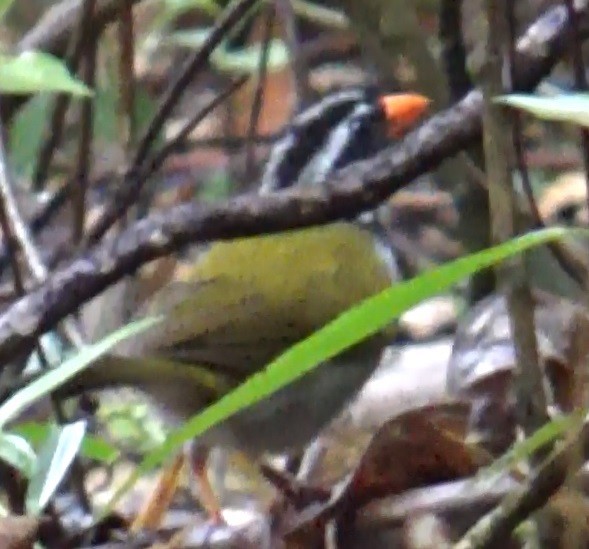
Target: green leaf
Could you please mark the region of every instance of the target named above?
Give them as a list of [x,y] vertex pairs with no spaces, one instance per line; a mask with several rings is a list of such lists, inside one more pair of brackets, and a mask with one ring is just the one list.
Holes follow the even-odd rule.
[[152,317],[131,323],[111,334],[96,344],[90,345],[82,349],[69,359],[59,366],[49,371],[33,381],[13,395],[0,406],[0,428],[16,417],[32,404],[50,393],[84,369],[91,365],[93,361],[109,350],[121,341],[152,326],[161,320],[157,317]]
[[[81,455],[86,458],[94,460],[107,465],[114,463],[121,453],[116,448],[101,438],[87,434],[83,441],[81,449]],[[23,438],[32,445],[37,447],[48,438],[54,423],[47,423],[28,422],[11,426],[10,433]]]
[[[94,96],[95,121],[93,125],[94,131],[94,137],[99,145],[108,148],[121,139],[119,120],[119,88],[118,77],[109,73],[96,88]],[[151,119],[157,108],[156,102],[141,88],[137,88],[134,104],[134,115],[135,127],[137,131],[143,130]],[[161,142],[162,138],[158,135],[157,139]]]
[[523,110],[539,118],[552,121],[566,122],[584,126],[589,126],[589,94],[583,93],[572,93],[568,94],[560,94],[553,97],[541,97],[530,95],[520,94],[516,94],[501,96],[495,99],[495,102]]
[[[211,59],[215,67],[220,70],[232,73],[243,73],[250,74],[255,73],[258,69],[262,52],[263,44],[259,43],[234,51],[230,51],[220,48],[212,54]],[[268,72],[281,70],[289,63],[290,57],[288,49],[283,41],[279,39],[272,39],[269,44],[269,48],[267,60],[267,68]]]
[[51,55],[35,51],[28,51],[15,56],[0,55],[0,92],[8,94],[27,94],[41,92],[64,92],[84,96],[92,95],[92,91],[80,81],[71,75],[64,63],[59,59]]
[[43,510],[63,480],[79,450],[86,431],[86,421],[78,421],[67,425],[53,426],[49,436],[39,453],[36,469],[29,482],[25,499],[27,514],[38,515]]
[[307,373],[320,364],[387,326],[405,311],[427,298],[442,292],[465,277],[533,247],[567,236],[576,235],[589,236],[589,230],[551,228],[529,233],[498,246],[453,261],[410,280],[397,284],[370,298],[346,312],[306,339],[294,345],[257,374],[253,375],[237,388],[169,434],[161,446],[146,456],[134,472],[117,491],[103,512],[107,513],[142,475],[158,465],[192,439],[243,409],[268,396]]
[[350,25],[349,21],[344,12],[336,9],[324,6],[318,3],[310,2],[303,0],[292,0],[292,5],[293,9],[298,16],[323,27],[341,29],[348,29]]
[[185,12],[196,8],[200,11],[203,11],[209,15],[214,16],[219,14],[221,10],[220,4],[213,0],[164,0],[166,20],[169,21]]
[[94,137],[98,139],[102,142],[111,143],[116,140],[119,135],[119,130],[117,121],[118,111],[118,97],[117,93],[116,82],[107,79],[107,82],[102,82],[100,86],[96,88],[94,99],[94,108],[96,113],[94,127]]
[[11,165],[18,174],[27,179],[31,177],[36,164],[40,147],[44,137],[44,129],[49,116],[51,105],[51,96],[47,94],[40,94],[34,96],[19,108],[14,117],[9,134],[10,144],[9,148],[10,152]]
[[6,14],[11,7],[15,0],[0,0],[0,23],[4,18]]
[[[158,107],[157,103],[152,96],[146,91],[144,87],[138,87],[135,94],[134,111],[134,120],[138,131],[142,131],[146,128],[156,112]],[[161,136],[158,136],[158,142],[155,143],[160,144],[163,140]]]
[[0,432],[0,460],[9,464],[19,471],[27,478],[31,478],[36,466],[37,458],[34,451],[26,440],[22,437],[15,434]]
[[198,190],[197,197],[200,200],[206,203],[215,203],[222,199],[228,199],[235,187],[235,183],[231,178],[229,174],[223,173],[217,173],[206,179]]
[[171,33],[164,39],[164,43],[196,50],[202,46],[210,34],[210,28],[197,28],[195,29],[186,29]]
[[[255,73],[258,69],[263,46],[261,42],[233,51],[228,51],[224,44],[219,47],[212,53],[210,58],[213,65],[219,70],[234,73],[244,73],[248,74]],[[210,28],[199,28],[179,31],[170,34],[166,41],[177,46],[198,50],[207,39],[210,33]],[[276,71],[285,67],[290,61],[289,51],[285,43],[279,39],[272,39],[269,44],[267,63],[268,71]]]

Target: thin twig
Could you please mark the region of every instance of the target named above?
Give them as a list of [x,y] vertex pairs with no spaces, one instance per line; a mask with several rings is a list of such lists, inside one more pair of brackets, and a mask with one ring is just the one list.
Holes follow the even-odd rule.
[[[135,105],[136,86],[135,77],[135,29],[132,11],[132,3],[128,0],[122,0],[120,4],[119,17],[117,28],[119,53],[118,62],[119,114],[118,119],[120,130],[120,142],[124,155],[126,165],[130,166],[133,160],[133,149],[137,140],[134,109]],[[142,212],[148,209],[151,198],[151,194],[148,189],[136,197],[134,215],[138,218],[142,216]],[[126,226],[130,216],[122,216],[119,221],[121,229]]]
[[174,153],[176,149],[180,148],[190,134],[200,122],[214,110],[248,81],[249,77],[244,75],[231,82],[227,88],[223,90],[198,112],[188,120],[181,130],[171,140],[156,151],[152,158],[146,160],[145,167],[141,172],[140,177],[146,179],[158,171],[169,156]]
[[277,12],[284,25],[287,44],[290,56],[294,80],[294,86],[296,98],[295,107],[295,111],[308,104],[312,97],[308,79],[309,70],[306,60],[301,54],[301,49],[297,24],[296,15],[290,0],[276,0],[276,7]]
[[452,100],[460,100],[473,86],[467,68],[467,55],[462,32],[462,0],[441,0],[439,8],[439,36],[442,49],[441,57],[445,67],[445,71]]
[[[72,199],[73,216],[72,239],[75,245],[79,245],[83,238],[86,214],[86,195],[90,170],[94,113],[94,103],[92,98],[84,98],[81,103],[80,108],[81,112],[80,119],[80,137],[78,147],[78,157],[76,173],[70,187]],[[96,72],[96,61],[98,42],[94,41],[87,47],[84,65],[84,83],[90,88],[94,87]]]
[[[506,137],[512,134],[512,127],[505,111],[493,102],[493,98],[505,92],[502,80],[505,57],[504,49],[510,38],[507,16],[509,0],[487,0],[486,7],[488,32],[483,87],[485,108],[483,113],[485,161],[488,179],[492,235],[492,239],[495,244],[508,241],[519,233],[521,223],[519,207],[513,188],[511,162],[513,151]],[[505,289],[517,363],[515,382],[518,422],[529,436],[548,421],[547,406],[541,369],[539,365],[536,335],[534,327],[534,307],[524,262],[520,256],[506,261],[495,267],[499,282]],[[515,48],[511,51],[515,63]]]
[[[512,112],[510,118],[513,149],[516,165],[525,191],[535,224],[539,228],[543,228],[544,224],[535,199],[525,160],[522,138],[522,120],[519,112]],[[505,6],[506,11],[505,16],[508,35],[508,57],[510,81],[509,88],[513,89],[512,83],[515,78],[515,70],[514,61],[516,54],[516,17],[514,4],[508,2]],[[526,356],[521,359],[537,365],[539,360],[534,318],[533,314],[525,314],[529,323],[524,336],[527,343]],[[533,306],[533,301],[529,285],[526,283],[515,299],[519,300],[518,308],[530,310]],[[540,378],[535,381],[544,387],[543,396],[549,397],[550,404],[554,403],[551,389],[549,384],[543,382],[542,373],[539,367],[534,371]],[[555,257],[563,259],[565,272],[569,272],[569,264],[566,260],[566,256],[560,249],[557,242]],[[530,228],[521,226],[522,217],[521,212],[516,212],[516,231],[523,231]],[[541,406],[545,406],[549,403],[542,398]],[[541,420],[548,420],[547,412]],[[520,265],[525,268],[525,262]],[[573,270],[574,275],[578,274]]]
[[120,16],[118,24],[118,41],[120,50],[119,61],[119,80],[121,121],[122,125],[123,146],[127,162],[131,161],[131,150],[134,144],[136,132],[134,111],[135,107],[135,69],[134,65],[135,51],[135,38],[134,23],[132,11],[132,3],[128,0],[124,0],[120,6]]
[[[46,227],[66,203],[69,195],[69,190],[71,183],[66,183],[53,193],[49,197],[33,218],[29,223],[29,229],[33,235],[36,235]],[[3,244],[0,248],[0,278],[2,277],[9,262],[6,248]]]
[[245,172],[248,179],[253,173],[255,158],[254,137],[257,133],[259,120],[264,98],[264,93],[267,77],[267,70],[268,58],[274,23],[275,14],[273,5],[268,5],[266,9],[264,32],[262,39],[262,48],[260,56],[257,75],[256,88],[250,113],[247,135],[246,162]]
[[[56,96],[47,137],[40,150],[33,179],[33,190],[41,190],[47,177],[50,165],[55,153],[55,151],[61,140],[65,124],[65,115],[71,100],[71,95],[64,93]],[[90,31],[96,0],[88,0],[80,11],[80,19],[70,47],[70,51],[67,56],[66,62],[69,68],[74,73],[77,69],[80,61],[94,34]]]
[[[11,206],[5,196],[10,196],[9,185],[9,179],[7,174],[8,168],[4,154],[2,145],[0,144],[0,224],[3,239],[6,243],[7,252],[12,271],[14,287],[17,295],[21,296],[25,294],[24,278],[22,274],[18,259],[19,246],[9,219],[8,210]],[[4,142],[4,137],[0,135],[0,143]],[[0,131],[4,131],[2,126]]]

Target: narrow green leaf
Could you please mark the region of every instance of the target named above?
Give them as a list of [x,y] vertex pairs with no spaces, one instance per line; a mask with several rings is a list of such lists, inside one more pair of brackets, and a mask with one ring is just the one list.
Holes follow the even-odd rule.
[[34,451],[24,438],[15,434],[0,432],[0,460],[9,464],[22,473],[26,478],[30,478],[36,466],[36,456]]
[[68,425],[53,426],[46,442],[39,452],[36,469],[29,482],[25,499],[26,510],[28,514],[37,515],[43,510],[63,480],[79,450],[86,431],[86,421],[79,421]]
[[51,55],[35,51],[28,51],[15,56],[0,55],[0,92],[10,94],[27,94],[41,92],[62,92],[85,96],[91,95],[92,91],[80,81],[71,75],[64,63],[59,59]]
[[93,361],[109,350],[121,341],[152,326],[161,319],[152,317],[131,323],[108,336],[96,344],[90,345],[81,350],[62,364],[39,377],[13,395],[0,406],[0,428],[4,427],[8,422],[15,418],[36,401],[52,392],[65,382],[73,377],[81,371],[91,365]]
[[398,284],[368,299],[346,312],[306,339],[294,345],[261,371],[249,378],[237,388],[169,434],[161,446],[146,456],[138,467],[117,491],[103,512],[107,513],[140,477],[178,450],[186,442],[196,437],[241,410],[268,396],[307,373],[319,364],[384,328],[408,309],[426,298],[440,293],[465,277],[528,249],[566,236],[577,235],[589,236],[589,230],[551,228],[526,234],[501,245],[453,261],[410,280]]
[[[120,454],[119,450],[111,444],[99,437],[87,434],[83,441],[81,449],[81,455],[86,458],[94,460],[107,465],[114,463]],[[21,424],[11,426],[10,433],[23,438],[32,445],[37,447],[48,438],[53,423],[26,422]]]
[[517,463],[529,459],[532,455],[545,446],[551,443],[572,429],[577,429],[581,427],[586,416],[586,412],[584,409],[582,412],[559,416],[548,422],[535,431],[532,435],[522,440],[515,443],[504,455],[500,457],[487,467],[483,468],[479,474],[482,478],[494,475],[513,466]]
[[566,94],[561,94],[551,97],[540,97],[532,95],[516,94],[501,96],[495,99],[495,102],[523,110],[539,118],[547,120],[571,123],[584,126],[589,126],[589,94],[583,93],[568,93]]

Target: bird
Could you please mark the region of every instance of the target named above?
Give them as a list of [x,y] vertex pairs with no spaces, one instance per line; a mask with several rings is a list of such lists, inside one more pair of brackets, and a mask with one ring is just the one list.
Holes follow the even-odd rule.
[[[295,343],[301,341],[355,305],[392,285],[397,277],[394,256],[378,234],[356,219],[269,234],[214,242],[198,255],[182,280],[169,282],[136,312],[135,317],[160,316],[162,321],[126,340],[60,387],[59,395],[68,396],[128,385],[145,393],[172,425],[187,420],[248,379]],[[395,335],[393,325],[323,364],[291,384],[206,431],[192,446],[192,460],[197,477],[201,478],[209,448],[218,446],[236,449],[254,458],[266,453],[283,453],[302,449],[351,400],[378,365],[382,351]],[[419,94],[395,94],[381,97],[372,102],[355,102],[346,112],[356,124],[352,129],[364,128],[362,112],[373,122],[379,117],[397,137],[421,116],[429,101]],[[284,168],[295,153],[280,143],[282,160],[276,155],[269,162],[261,192],[267,193],[283,186]],[[323,167],[324,177],[341,166],[347,145],[341,141],[339,149]],[[297,141],[304,141],[300,123],[296,125]],[[333,131],[343,133],[341,116]],[[273,185],[269,174],[281,172]],[[329,135],[322,136],[327,144],[335,142]],[[309,149],[315,162],[318,154]],[[353,94],[338,99],[352,100]]]

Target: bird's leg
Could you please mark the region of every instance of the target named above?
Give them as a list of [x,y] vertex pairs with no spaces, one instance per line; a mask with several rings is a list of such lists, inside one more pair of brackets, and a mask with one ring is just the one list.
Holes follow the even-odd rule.
[[198,498],[213,523],[219,525],[225,524],[222,514],[222,509],[218,498],[210,482],[207,469],[207,463],[210,452],[210,448],[192,441],[186,451],[191,468],[197,484],[198,494]]
[[178,487],[181,472],[185,461],[184,453],[179,453],[170,466],[166,467],[159,476],[158,481],[154,490],[144,506],[138,514],[131,526],[131,532],[137,532],[143,530],[157,530],[161,525],[164,515],[168,509]]
[[160,526],[178,487],[183,466],[187,461],[197,482],[198,499],[205,510],[212,525],[221,525],[225,524],[222,514],[222,510],[217,497],[209,481],[207,469],[207,462],[210,451],[208,447],[191,442],[184,450],[178,454],[171,465],[163,470],[151,495],[131,525],[131,531],[136,532],[143,530],[157,530]]

